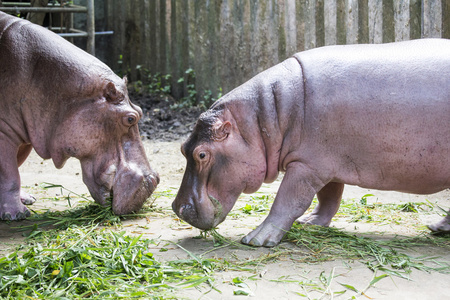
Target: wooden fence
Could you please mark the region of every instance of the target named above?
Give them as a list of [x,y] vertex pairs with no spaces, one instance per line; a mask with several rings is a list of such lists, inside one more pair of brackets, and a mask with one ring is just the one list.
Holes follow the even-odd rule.
[[[172,90],[175,97],[184,97],[187,92],[186,84],[195,79],[186,77],[185,71],[191,68],[196,72],[195,85],[201,98],[205,91],[212,91],[214,96],[222,87],[224,94],[263,70],[300,51],[326,45],[362,43],[381,43],[431,37],[450,38],[450,0],[280,0],[108,0],[104,5],[106,28],[114,31],[106,57],[108,64],[129,74],[131,80],[144,79],[136,65],[151,72],[172,75]],[[183,77],[184,81],[179,84],[178,79]]]

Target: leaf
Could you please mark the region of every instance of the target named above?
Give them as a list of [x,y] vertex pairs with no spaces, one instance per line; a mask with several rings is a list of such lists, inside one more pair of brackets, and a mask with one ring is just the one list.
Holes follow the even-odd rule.
[[246,296],[250,295],[250,291],[249,291],[242,289],[236,289],[238,290],[234,290],[233,293],[235,295],[242,295]]
[[357,293],[360,293],[360,291],[354,287],[348,284],[339,283],[338,281],[338,283],[344,287]]
[[369,285],[370,286],[374,285],[376,283],[382,279],[389,276],[390,275],[384,274],[373,278]]

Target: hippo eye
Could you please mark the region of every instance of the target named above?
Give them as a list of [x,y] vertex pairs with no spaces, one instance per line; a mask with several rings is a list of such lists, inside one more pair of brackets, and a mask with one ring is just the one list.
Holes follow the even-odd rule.
[[131,126],[137,123],[137,119],[136,116],[132,115],[128,115],[123,118],[123,124],[126,126]]
[[203,152],[202,151],[199,155],[200,159],[204,159],[206,156],[207,155]]

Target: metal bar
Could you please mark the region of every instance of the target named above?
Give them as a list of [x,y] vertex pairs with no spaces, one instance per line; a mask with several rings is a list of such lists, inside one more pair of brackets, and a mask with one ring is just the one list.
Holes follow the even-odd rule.
[[83,31],[78,29],[73,28],[59,27],[45,27],[48,29],[54,31],[67,31],[75,33],[83,33],[81,32],[85,33],[87,31]]
[[[3,6],[6,7],[30,7],[30,3],[22,2],[3,2]],[[53,3],[50,5],[46,7],[58,7],[77,8],[83,8],[84,6],[77,5],[73,4],[70,4],[62,6],[61,7],[60,3]]]
[[[86,32],[77,32],[75,33],[58,33],[59,36],[64,37],[88,37],[88,33]],[[115,33],[112,31],[102,31],[100,32],[95,32],[95,36],[100,35],[110,35]]]
[[83,33],[57,33],[59,36],[64,37],[86,37],[89,35],[85,32]]
[[55,12],[63,12],[70,13],[68,12],[77,13],[84,13],[88,12],[88,9],[83,7],[74,8],[70,7],[58,7],[54,8],[48,7],[0,7],[0,11],[9,12],[15,12],[13,13],[20,12],[50,12],[48,13]]

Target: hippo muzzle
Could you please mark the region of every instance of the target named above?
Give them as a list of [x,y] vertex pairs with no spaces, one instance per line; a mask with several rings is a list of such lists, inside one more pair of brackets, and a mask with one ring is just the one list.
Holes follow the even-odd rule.
[[115,214],[122,215],[138,211],[156,188],[160,180],[157,173],[150,169],[142,170],[142,168],[135,166],[127,166],[126,168],[122,168],[118,171],[111,174],[104,174],[96,178],[104,179],[103,183],[98,183],[83,171],[83,179],[88,188],[91,195],[97,203],[104,206],[108,205],[108,201],[112,199],[112,209]]
[[134,169],[130,169],[125,172],[122,172],[116,175],[116,179],[111,191],[113,196],[112,207],[114,213],[118,215],[123,215],[138,211],[142,206],[147,198],[152,194],[159,182],[159,178],[158,174],[154,172],[150,173],[142,173],[141,169],[136,168]]
[[224,220],[226,215],[223,214],[223,208],[220,202],[214,197],[209,195],[206,197],[197,198],[192,196],[188,196],[184,198],[177,196],[175,200],[172,204],[172,208],[178,217],[199,229],[206,230],[214,228]]

